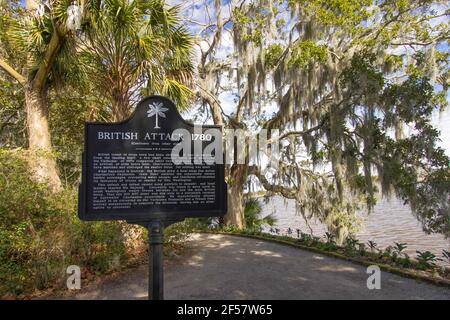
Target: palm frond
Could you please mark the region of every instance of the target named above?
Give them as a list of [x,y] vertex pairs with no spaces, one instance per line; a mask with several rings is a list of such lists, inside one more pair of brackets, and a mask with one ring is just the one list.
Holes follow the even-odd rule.
[[174,101],[180,110],[184,110],[188,109],[192,96],[192,92],[189,88],[182,84],[174,80],[169,79],[165,79],[163,88],[161,93]]

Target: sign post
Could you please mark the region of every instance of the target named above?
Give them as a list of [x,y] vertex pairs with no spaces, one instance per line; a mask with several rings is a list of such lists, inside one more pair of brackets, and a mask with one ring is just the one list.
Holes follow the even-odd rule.
[[222,128],[218,126],[196,126],[184,120],[171,100],[160,96],[152,96],[142,99],[129,119],[118,123],[85,123],[85,146],[83,154],[82,180],[79,189],[78,213],[81,220],[89,221],[98,220],[123,220],[133,224],[138,224],[148,229],[149,243],[149,299],[158,300],[163,299],[163,256],[164,228],[188,217],[221,217],[227,212],[227,186],[224,179],[224,172],[222,142]]
[[149,224],[148,228],[149,240],[149,282],[148,295],[149,299],[156,300],[164,300],[164,293],[163,286],[164,288],[163,269],[163,254],[164,232],[164,227],[162,221],[154,221]]

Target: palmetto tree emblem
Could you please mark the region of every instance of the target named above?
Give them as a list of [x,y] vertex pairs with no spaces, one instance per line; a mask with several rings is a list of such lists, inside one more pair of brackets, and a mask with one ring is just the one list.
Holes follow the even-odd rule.
[[159,102],[155,102],[149,105],[149,109],[147,112],[147,114],[149,118],[155,116],[156,118],[155,127],[153,128],[158,129],[160,128],[158,124],[158,117],[161,117],[166,118],[166,114],[165,116],[164,112],[168,111],[168,108],[163,107],[163,103]]

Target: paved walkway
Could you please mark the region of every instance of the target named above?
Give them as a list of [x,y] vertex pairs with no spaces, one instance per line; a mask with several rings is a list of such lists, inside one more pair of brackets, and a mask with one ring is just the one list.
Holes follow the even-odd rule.
[[[381,272],[381,290],[368,290],[366,286],[367,275],[365,267],[345,261],[279,244],[247,238],[220,235],[196,234],[190,243],[190,248],[187,254],[181,258],[176,258],[167,263],[165,273],[165,299],[172,299],[443,299],[450,300],[450,289],[420,282],[385,272]],[[126,272],[119,277],[107,280],[101,284],[88,286],[69,298],[82,299],[147,299],[147,266],[144,265]]]

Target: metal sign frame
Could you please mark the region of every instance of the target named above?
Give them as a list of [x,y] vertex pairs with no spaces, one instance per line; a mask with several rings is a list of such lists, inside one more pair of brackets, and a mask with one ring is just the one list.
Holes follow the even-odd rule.
[[[82,176],[81,183],[79,187],[78,213],[81,220],[91,221],[102,220],[115,220],[148,221],[157,219],[162,220],[173,219],[177,220],[189,217],[212,217],[223,216],[227,211],[227,185],[225,182],[224,164],[215,164],[216,176],[216,199],[217,205],[215,209],[207,208],[202,208],[201,205],[192,205],[188,207],[181,205],[176,208],[165,208],[161,206],[156,206],[140,209],[110,209],[93,211],[88,208],[89,192],[88,179],[90,171],[89,154],[91,144],[89,134],[98,127],[107,128],[120,128],[132,124],[132,121],[143,113],[142,109],[147,105],[149,101],[156,101],[163,102],[165,106],[171,109],[178,123],[183,125],[187,129],[194,130],[194,125],[184,120],[179,113],[174,103],[170,100],[161,96],[150,96],[142,100],[137,106],[135,110],[129,118],[123,121],[114,123],[85,122],[85,140],[82,164]],[[202,129],[216,129],[222,131],[222,127],[213,125],[201,125]],[[160,130],[154,132],[161,133],[169,133]],[[149,127],[146,132],[153,132]],[[141,130],[144,128],[135,128]]]
[[[140,225],[148,229],[149,245],[149,274],[148,299],[155,300],[162,300],[164,296],[163,258],[164,228],[188,217],[214,217],[226,215],[227,209],[227,185],[225,181],[224,164],[214,164],[216,177],[215,184],[216,193],[215,198],[217,205],[213,208],[194,208],[202,205],[195,204],[188,206],[179,205],[175,208],[167,208],[159,206],[151,206],[137,209],[108,209],[90,213],[89,205],[90,159],[90,134],[96,127],[113,128],[127,127],[128,125],[137,130],[145,129],[146,125],[141,122],[133,123],[138,118],[142,118],[145,106],[149,101],[157,101],[171,111],[172,121],[188,129],[193,129],[194,125],[184,120],[179,113],[174,103],[170,100],[161,96],[150,96],[142,100],[128,119],[115,123],[85,122],[85,142],[82,163],[82,177],[79,189],[78,214],[80,219],[85,221],[104,220],[125,220],[129,223]],[[202,129],[218,129],[222,134],[222,126],[202,126]],[[161,129],[155,119],[155,128]],[[222,143],[222,137],[220,133],[220,146]]]

